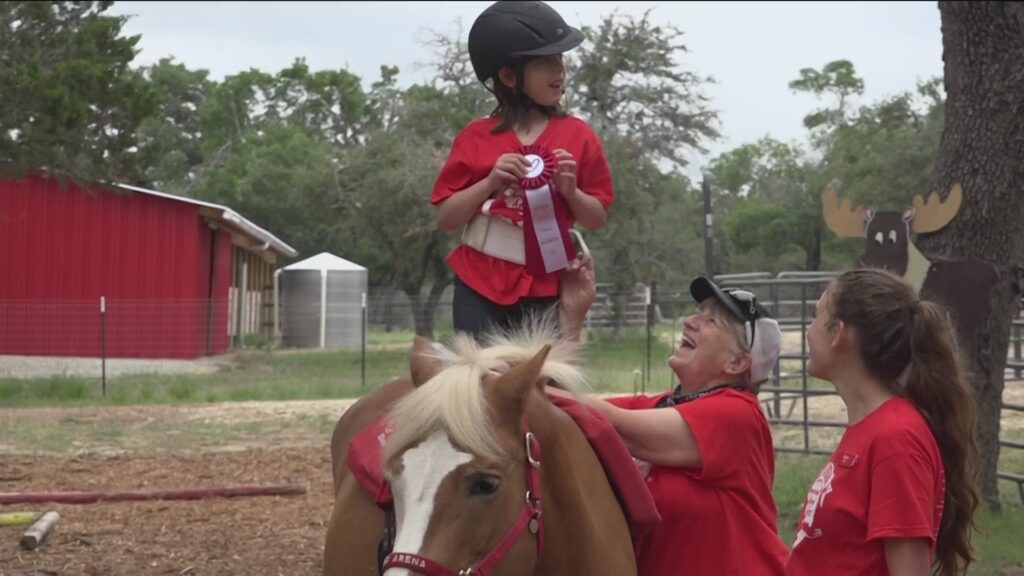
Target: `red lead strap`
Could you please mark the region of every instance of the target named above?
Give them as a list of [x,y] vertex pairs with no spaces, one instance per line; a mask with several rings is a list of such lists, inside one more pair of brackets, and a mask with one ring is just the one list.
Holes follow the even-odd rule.
[[441,564],[417,554],[397,552],[388,555],[382,566],[383,571],[392,568],[406,568],[428,576],[488,576],[500,562],[528,527],[535,534],[537,542],[537,554],[539,559],[543,548],[543,540],[541,516],[541,486],[539,480],[540,444],[524,423],[527,459],[526,474],[526,501],[515,522],[496,547],[475,567],[468,567],[456,572]]

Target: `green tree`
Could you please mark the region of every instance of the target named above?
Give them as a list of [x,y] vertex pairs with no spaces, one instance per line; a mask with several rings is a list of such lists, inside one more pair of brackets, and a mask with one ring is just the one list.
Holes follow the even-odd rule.
[[653,25],[647,10],[641,18],[606,16],[596,28],[584,27],[583,31],[592,45],[583,45],[576,52],[569,84],[575,87],[572,101],[589,119],[601,135],[614,131],[627,135],[641,146],[647,156],[656,162],[667,161],[680,168],[688,164],[686,154],[692,151],[703,152],[705,143],[718,137],[716,112],[709,108],[709,100],[700,88],[713,80],[681,68],[676,59],[688,49],[680,39],[683,34],[677,27]]
[[796,145],[786,144],[770,138],[764,138],[722,154],[711,162],[709,170],[712,174],[714,211],[717,220],[723,223],[718,232],[725,260],[722,269],[734,272],[767,271],[775,272],[787,269],[810,267],[816,251],[815,236],[807,233],[817,215],[807,210],[809,195],[807,191],[814,174],[814,167],[806,152]]
[[404,90],[397,89],[398,68],[385,66],[381,70],[381,78],[373,83],[367,97],[375,127],[367,133],[364,146],[343,149],[340,162],[340,205],[344,211],[345,228],[353,233],[353,249],[370,268],[372,283],[396,287],[409,297],[417,334],[432,336],[437,307],[441,297],[453,278],[445,259],[457,237],[437,230],[435,210],[429,201],[432,185],[443,164],[455,135],[474,118],[484,115],[493,107],[493,98],[473,76],[467,50],[461,35],[448,36],[434,32],[424,45],[432,53],[435,78],[428,84],[416,84]]
[[222,163],[230,152],[233,145],[239,144],[252,134],[256,133],[265,122],[278,120],[269,110],[270,106],[264,104],[271,101],[274,79],[272,75],[253,69],[227,77],[214,86],[204,104],[199,111],[200,127],[203,135],[202,146],[204,158],[204,169]]
[[376,269],[375,282],[397,288],[410,298],[416,334],[432,336],[437,307],[444,290],[452,284],[453,276],[445,260],[458,236],[440,232],[435,222],[436,213],[430,202],[430,191],[455,137],[471,120],[488,113],[495,100],[475,78],[469,65],[469,53],[461,35],[449,36],[434,32],[424,45],[433,54],[434,80],[428,84],[416,84],[404,90],[397,89],[397,68],[382,68],[380,80],[374,83],[368,97],[377,120],[377,128],[368,135],[366,147],[347,151],[341,174],[346,220],[361,239],[358,250]]
[[392,285],[403,291],[410,300],[416,334],[433,338],[434,315],[440,298],[452,277],[444,259],[450,246],[450,238],[436,227],[434,210],[429,201],[431,185],[444,161],[444,153],[422,137],[404,130],[385,131],[380,129],[369,136],[365,145],[348,149],[343,158],[344,167],[339,176],[341,187],[339,194],[346,212],[345,224],[353,235],[359,238],[358,248],[366,264],[373,272],[375,282]]
[[820,98],[833,98],[834,104],[808,114],[804,119],[804,125],[809,130],[816,160],[808,162],[805,172],[805,184],[789,203],[790,207],[800,215],[801,228],[806,232],[802,243],[807,256],[805,270],[818,270],[821,266],[824,231],[820,216],[820,196],[825,187],[833,183],[826,168],[832,163],[837,134],[853,120],[853,97],[863,95],[864,81],[858,77],[853,63],[847,60],[837,60],[825,64],[820,71],[810,68],[801,69],[799,78],[790,82],[789,86],[793,91],[813,93]]
[[345,210],[338,173],[342,166],[339,161],[347,149],[363,145],[368,130],[378,122],[368,96],[363,90],[359,78],[344,70],[311,71],[301,58],[275,75],[252,69],[228,77],[210,87],[198,110],[198,124],[202,137],[200,149],[203,161],[193,172],[194,182],[188,190],[197,196],[227,203],[243,211],[283,237],[303,253],[331,250],[353,258],[350,229],[345,222]]
[[136,134],[139,124],[156,109],[156,99],[146,80],[129,66],[136,54],[137,36],[128,37],[121,35],[125,18],[104,15],[111,2],[29,2],[12,1],[0,3],[0,173],[10,177],[18,177],[31,170],[43,169],[55,174],[85,180],[108,179],[136,182],[141,171],[136,146]]
[[[290,67],[279,72],[273,80],[266,106],[266,116],[293,126],[303,127],[310,136],[336,146],[347,147],[359,144],[363,135],[374,120],[366,94],[362,88],[360,78],[345,70],[324,70],[311,72],[304,59],[298,59]],[[386,75],[389,69],[385,68],[381,72]]]
[[806,68],[799,70],[800,77],[790,82],[789,86],[792,90],[812,93],[818,96],[832,96],[836,98],[835,106],[818,110],[804,117],[804,126],[810,130],[821,129],[826,135],[837,127],[848,123],[851,109],[851,97],[863,94],[864,88],[863,80],[857,76],[853,63],[847,60],[837,60],[828,63],[820,70]]
[[449,102],[444,123],[438,125],[453,136],[473,119],[486,115],[495,108],[496,102],[492,94],[477,80],[472,68],[467,44],[460,24],[451,36],[434,31],[424,45],[432,54],[434,66],[434,78],[429,86],[439,90]]
[[[790,83],[792,88],[832,98],[834,103],[805,117],[810,139],[808,149],[767,138],[731,150],[712,160],[710,167],[715,183],[715,215],[725,223],[724,251],[728,256],[729,271],[747,271],[752,266],[773,271],[795,267],[811,270],[849,265],[863,248],[863,241],[836,239],[822,226],[820,197],[826,186],[837,187],[845,198],[881,209],[901,209],[909,207],[911,198],[924,189],[936,152],[943,119],[944,104],[936,79],[920,85],[917,90],[854,109],[852,98],[864,90],[851,62],[843,60],[826,64],[821,70],[801,69],[800,78]],[[793,233],[780,238],[771,224],[752,230],[738,222],[777,222],[779,207],[788,211]],[[792,249],[798,248],[804,258],[798,259],[792,250],[778,251],[777,241]],[[755,198],[771,203],[745,204]]]
[[[687,165],[687,153],[702,150],[705,143],[718,136],[716,113],[710,109],[701,88],[710,80],[680,67],[676,59],[686,51],[678,28],[653,25],[647,12],[641,18],[606,16],[597,27],[583,29],[591,43],[581,46],[570,61],[570,103],[590,122],[604,142],[617,196],[605,227],[589,240],[601,271],[601,281],[610,283],[613,293],[628,294],[638,282],[646,283],[680,277],[701,264],[684,255],[680,247],[689,245],[702,234],[693,216],[699,217],[695,195],[689,182],[678,172]],[[620,337],[624,318],[624,297],[614,302],[615,338]]]
[[184,64],[176,63],[170,58],[165,58],[141,71],[149,82],[158,100],[157,112],[143,120],[138,129],[138,143],[143,169],[142,178],[146,185],[160,189],[187,193],[196,176],[196,169],[205,161],[202,149],[203,135],[198,112],[204,105],[215,83],[208,79],[208,70],[190,70]]
[[925,190],[932,173],[944,120],[944,103],[939,95],[934,92],[935,79],[920,86],[916,92],[906,92],[872,105],[861,108],[855,120],[837,129],[833,138],[829,162],[823,167],[826,178],[838,182],[842,188],[844,197],[882,209],[901,210],[910,206],[911,197]]
[[794,189],[801,187],[806,177],[805,173],[806,153],[798,146],[785,143],[766,137],[753,143],[742,145],[715,158],[710,164],[709,169],[713,176],[717,192],[734,199],[748,197],[776,203],[785,201],[793,195]]
[[282,124],[271,124],[252,134],[236,145],[222,163],[205,171],[195,190],[199,197],[227,204],[281,237],[301,253],[308,255],[325,250],[345,248],[340,242],[341,228],[335,209],[337,184],[331,148],[312,138],[301,128]]

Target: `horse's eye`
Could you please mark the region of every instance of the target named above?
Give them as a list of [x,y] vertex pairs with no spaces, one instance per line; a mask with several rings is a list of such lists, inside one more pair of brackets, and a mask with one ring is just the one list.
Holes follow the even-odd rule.
[[493,494],[501,484],[499,478],[492,476],[478,474],[470,477],[468,485],[468,493],[472,496],[485,496]]

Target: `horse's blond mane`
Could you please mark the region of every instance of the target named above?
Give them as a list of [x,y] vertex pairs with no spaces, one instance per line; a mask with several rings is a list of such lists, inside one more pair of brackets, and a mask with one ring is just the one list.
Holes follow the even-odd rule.
[[500,461],[508,456],[497,441],[488,412],[482,387],[483,377],[491,370],[501,373],[532,358],[547,344],[552,346],[541,372],[541,377],[549,378],[561,388],[575,392],[589,389],[583,374],[576,365],[578,344],[557,337],[552,321],[548,318],[527,320],[519,330],[498,332],[487,335],[482,346],[465,334],[457,334],[453,339],[451,349],[436,343],[430,355],[439,360],[444,369],[398,402],[390,412],[389,418],[393,431],[386,443],[383,456],[386,461],[439,429],[446,431],[454,442],[476,455]]

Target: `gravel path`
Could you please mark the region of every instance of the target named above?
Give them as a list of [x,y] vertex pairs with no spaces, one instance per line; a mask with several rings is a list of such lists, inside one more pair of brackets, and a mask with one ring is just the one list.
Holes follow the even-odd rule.
[[[59,376],[97,378],[101,377],[102,361],[98,358],[52,357],[28,356],[0,356],[0,378],[31,379]],[[130,374],[204,374],[213,373],[227,368],[231,361],[230,355],[189,360],[154,359],[106,359],[106,373],[108,377]]]

